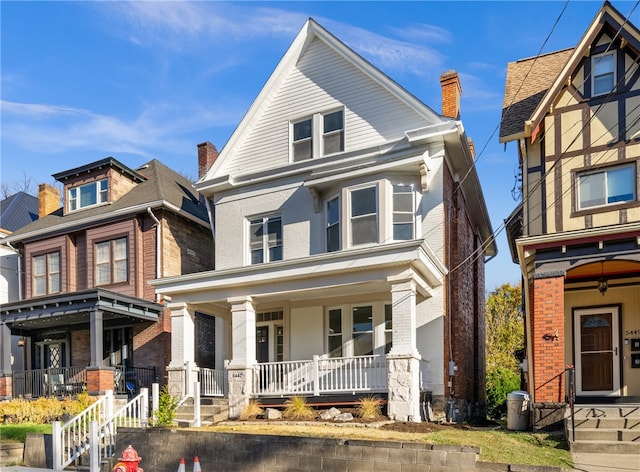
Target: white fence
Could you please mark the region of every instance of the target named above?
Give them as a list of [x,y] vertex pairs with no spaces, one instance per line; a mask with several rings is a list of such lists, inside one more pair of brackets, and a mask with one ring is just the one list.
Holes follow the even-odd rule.
[[385,356],[367,356],[332,358],[321,358],[315,355],[312,360],[277,362],[257,364],[254,369],[254,394],[258,396],[287,395],[316,395],[332,393],[383,392],[387,390],[387,366]]

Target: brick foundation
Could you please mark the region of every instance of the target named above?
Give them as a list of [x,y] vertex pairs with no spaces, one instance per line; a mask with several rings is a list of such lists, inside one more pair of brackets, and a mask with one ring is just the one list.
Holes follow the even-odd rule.
[[0,374],[0,399],[12,399],[12,374]]

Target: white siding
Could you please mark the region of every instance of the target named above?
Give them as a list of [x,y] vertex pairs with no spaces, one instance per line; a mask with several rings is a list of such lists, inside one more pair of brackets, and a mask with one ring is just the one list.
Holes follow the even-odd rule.
[[257,172],[287,165],[289,161],[289,124],[291,120],[345,106],[345,151],[351,151],[383,143],[403,136],[404,131],[426,126],[428,122],[323,43],[316,39],[289,75],[283,80],[279,89],[274,91],[262,105],[261,110],[256,113],[245,134],[230,153],[218,174]]
[[321,306],[313,306],[315,307],[291,308],[290,325],[290,359],[295,360],[313,359],[313,355],[322,354],[325,352],[324,341],[324,325],[323,318],[324,308]]
[[444,369],[444,360],[445,344],[444,346],[443,288],[441,287],[434,292],[433,297],[418,303],[416,308],[417,334],[416,338],[418,351],[424,360],[428,360],[428,376],[427,381],[428,387],[434,395],[443,395],[445,374]]

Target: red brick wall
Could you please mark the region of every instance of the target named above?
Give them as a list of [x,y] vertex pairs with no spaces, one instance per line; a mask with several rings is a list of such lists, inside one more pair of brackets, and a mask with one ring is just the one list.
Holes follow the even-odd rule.
[[462,192],[454,192],[455,184],[447,169],[444,178],[445,230],[444,236],[447,246],[445,253],[446,264],[450,271],[445,280],[446,299],[445,340],[445,371],[448,375],[449,353],[446,342],[451,342],[452,359],[458,366],[457,374],[451,378],[454,398],[485,405],[485,308],[484,255],[475,252],[482,244],[470,221]]
[[[530,376],[533,380],[533,393],[535,402],[563,402],[565,397],[564,386],[564,343],[565,339],[564,324],[564,275],[555,275],[554,276],[534,278],[529,286],[530,302],[530,311],[531,339],[527,341],[531,344],[532,356],[530,368]],[[558,338],[544,339],[545,335],[555,336],[556,330]]]
[[113,368],[103,368],[99,369],[91,368],[87,368],[86,376],[87,384],[87,392],[92,395],[99,394],[104,394],[108,390],[113,390],[114,382],[114,372]]

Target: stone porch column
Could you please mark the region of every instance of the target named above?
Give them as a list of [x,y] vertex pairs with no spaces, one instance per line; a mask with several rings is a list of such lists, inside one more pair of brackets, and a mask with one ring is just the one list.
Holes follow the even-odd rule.
[[420,356],[417,350],[416,339],[416,292],[417,286],[415,281],[410,277],[390,279],[392,300],[392,348],[387,356],[388,368],[388,415],[391,420],[421,422],[419,400],[420,402]]
[[0,349],[0,399],[10,399],[12,396],[12,377],[11,354],[11,333],[9,327],[4,323],[0,323],[0,338],[1,342]]
[[103,311],[95,309],[90,312],[90,365],[86,370],[87,392],[91,395],[103,395],[108,390],[114,390],[114,367],[105,367],[103,363]]
[[551,402],[565,402],[564,367],[564,348],[566,340],[564,328],[564,270],[551,272],[535,274],[529,285],[530,305],[531,349],[532,357],[529,363],[530,386],[534,403]]
[[234,419],[239,417],[243,409],[249,402],[253,389],[253,368],[256,363],[256,317],[255,308],[251,296],[232,298],[227,301],[231,304],[232,326],[232,358],[227,366],[227,370],[229,390],[228,398],[229,402],[229,417]]
[[171,358],[169,366],[167,367],[169,392],[173,395],[181,398],[186,395],[193,395],[193,384],[197,379],[197,375],[198,369],[195,362],[195,316],[189,311],[186,303],[173,303],[168,305],[171,311]]

